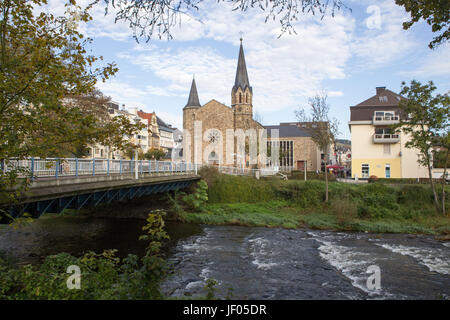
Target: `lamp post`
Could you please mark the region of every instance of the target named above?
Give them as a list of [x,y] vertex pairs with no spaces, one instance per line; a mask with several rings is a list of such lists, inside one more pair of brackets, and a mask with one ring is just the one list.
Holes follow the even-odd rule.
[[138,138],[138,142],[136,146],[135,153],[135,162],[134,164],[135,168],[134,172],[135,170],[135,179],[137,180],[139,179],[138,166],[138,150],[140,146],[140,138]]

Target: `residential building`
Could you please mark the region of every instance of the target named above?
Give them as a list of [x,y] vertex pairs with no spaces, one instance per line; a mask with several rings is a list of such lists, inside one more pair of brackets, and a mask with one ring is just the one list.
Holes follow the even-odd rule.
[[172,160],[177,161],[183,160],[183,133],[177,128],[173,128],[173,132],[174,146],[172,153]]
[[408,116],[400,112],[399,103],[404,98],[398,94],[393,92],[385,87],[376,87],[376,95],[354,106],[350,107],[351,115],[349,125],[351,133],[351,139],[352,153],[351,158],[352,178],[368,178],[371,176],[376,176],[380,178],[412,178],[427,177],[427,172],[426,168],[419,165],[417,161],[418,157],[418,150],[408,148],[404,147],[408,140],[408,136],[403,133],[396,133],[391,129],[391,125],[399,123],[401,119],[406,120]]
[[144,124],[144,128],[142,129],[132,137],[128,137],[130,142],[138,146],[138,150],[144,153],[148,152],[149,147],[148,126],[147,128],[148,123],[147,119],[141,118],[138,114],[138,109],[134,107],[132,108],[128,108],[128,110],[121,110],[120,113],[128,118],[131,122]]
[[168,124],[158,117],[156,117],[159,130],[160,138],[160,148],[166,153],[165,158],[166,159],[171,159],[172,149],[173,149],[175,144],[174,141],[174,130],[170,124]]
[[159,149],[160,147],[160,136],[159,127],[158,125],[156,113],[154,111],[151,113],[147,113],[141,110],[140,109],[137,113],[139,117],[140,117],[147,120],[148,141],[148,145],[149,149]]

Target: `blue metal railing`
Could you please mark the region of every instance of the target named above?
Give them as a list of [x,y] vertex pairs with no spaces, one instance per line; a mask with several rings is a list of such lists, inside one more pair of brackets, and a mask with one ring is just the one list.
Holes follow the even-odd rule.
[[8,159],[1,162],[0,170],[3,172],[11,171],[15,169],[21,169],[21,171],[28,171],[31,175],[32,179],[43,177],[53,178],[57,179],[66,176],[73,176],[77,177],[81,176],[112,175],[135,174],[135,166],[139,175],[148,174],[171,175],[177,174],[196,173],[198,165],[183,162],[161,161],[151,160],[145,161],[141,160],[105,159],[57,158],[48,158],[44,159],[36,158],[29,158],[20,160],[14,159]]

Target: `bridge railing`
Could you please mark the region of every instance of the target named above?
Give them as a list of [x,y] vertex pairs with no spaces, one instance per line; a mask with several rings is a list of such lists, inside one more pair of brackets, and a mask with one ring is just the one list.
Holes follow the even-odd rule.
[[[227,166],[223,166],[213,165],[211,166],[215,167],[220,173],[225,174],[231,175],[250,176],[254,177],[258,175],[261,176],[271,176],[276,175],[279,171],[279,169],[274,169],[276,168],[271,167],[256,169],[241,167]],[[211,165],[205,165],[205,166],[210,167]]]
[[27,159],[9,159],[1,161],[0,166],[0,170],[4,172],[8,172],[16,170],[19,176],[31,175],[32,178],[45,177],[52,177],[57,179],[64,176],[82,176],[111,175],[134,174],[137,169],[138,174],[148,173],[166,175],[184,174],[197,172],[198,165],[190,163],[166,161],[148,160],[99,159],[60,158],[48,158],[44,159],[36,158],[29,158]]

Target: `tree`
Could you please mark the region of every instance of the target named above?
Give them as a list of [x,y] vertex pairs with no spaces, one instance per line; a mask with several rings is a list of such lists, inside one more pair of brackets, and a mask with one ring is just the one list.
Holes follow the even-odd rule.
[[310,108],[310,115],[307,115],[305,108],[300,107],[295,113],[297,120],[307,125],[303,129],[307,130],[312,139],[324,154],[325,166],[325,183],[326,187],[325,198],[326,203],[328,200],[328,171],[326,167],[328,163],[329,149],[331,145],[333,145],[335,139],[338,134],[338,123],[337,119],[330,119],[329,115],[330,107],[327,101],[327,96],[325,92],[320,94],[317,94],[313,97],[308,99],[308,103]]
[[396,4],[404,7],[407,12],[411,14],[411,20],[403,23],[403,28],[407,30],[421,19],[425,20],[430,25],[433,32],[442,32],[429,43],[429,47],[432,49],[445,42],[450,39],[450,2],[447,0],[395,0]]
[[[33,10],[46,2],[42,0],[29,1],[25,0],[5,0],[0,3],[0,116],[2,120],[0,124],[0,159],[12,157],[38,156],[43,157],[64,153],[65,149],[60,147],[87,137],[78,134],[77,128],[90,129],[95,122],[84,113],[82,109],[76,109],[67,102],[67,98],[85,95],[93,91],[98,78],[105,80],[118,70],[112,63],[104,67],[94,67],[100,58],[87,54],[87,46],[91,41],[70,26],[70,19],[63,17],[55,17],[49,13],[41,13],[35,16]],[[80,14],[80,21],[89,21],[90,17],[86,10]]]
[[[140,38],[145,38],[147,42],[155,35],[160,39],[164,37],[168,39],[172,39],[171,28],[179,23],[181,15],[190,15],[199,10],[199,5],[205,0],[144,0],[140,1],[118,0],[103,0],[106,5],[106,13],[108,13],[110,7],[117,9],[116,18],[116,22],[122,20],[128,23],[133,32],[133,36],[137,40]],[[269,1],[263,0],[219,0],[216,2],[224,2],[232,4],[234,10],[238,10],[243,12],[253,9],[260,9],[266,13],[266,20],[279,18],[281,26],[281,32],[295,32],[292,23],[297,20],[299,15],[304,14],[310,14],[314,15],[319,14],[322,18],[330,12],[333,17],[335,12],[343,8],[347,8],[343,0],[273,0]],[[95,0],[94,3],[100,3],[102,0]]]
[[445,132],[442,136],[436,136],[434,144],[435,148],[433,156],[433,163],[434,167],[444,168],[442,179],[442,187],[441,202],[442,212],[445,216],[446,212],[446,195],[445,190],[446,182],[448,174],[447,171],[448,165],[450,161],[450,137],[449,132]]
[[437,138],[441,132],[448,132],[449,128],[450,99],[448,94],[442,94],[432,95],[436,88],[432,81],[424,85],[413,79],[408,87],[403,81],[401,93],[406,99],[399,100],[399,108],[403,114],[408,115],[406,119],[401,119],[399,124],[393,126],[396,131],[404,132],[408,137],[405,147],[417,150],[419,154],[418,163],[428,168],[429,179],[433,195],[435,206],[439,210],[439,202],[434,182],[432,176],[432,150]]
[[144,155],[144,158],[150,160],[159,160],[163,159],[166,154],[163,150],[154,148],[150,148]]
[[[70,17],[57,17],[50,13],[40,12],[40,6],[46,4],[46,0],[2,0],[0,4],[0,159],[2,163],[11,158],[22,159],[29,156],[40,157],[62,157],[70,153],[82,153],[88,143],[105,142],[122,147],[124,135],[138,129],[121,118],[115,118],[105,121],[103,99],[94,89],[98,79],[105,81],[118,70],[114,64],[98,65],[102,57],[96,57],[87,53],[91,39],[85,38],[74,26]],[[2,171],[0,175],[0,192],[6,191],[3,185],[15,185],[11,178],[17,179],[17,174],[6,173]],[[79,22],[90,21],[89,6],[78,14]],[[73,8],[76,4],[75,0],[70,0],[66,7]]]
[[112,99],[103,95],[101,91],[96,89],[85,94],[66,98],[65,103],[72,112],[80,112],[80,116],[84,118],[84,125],[80,127],[78,123],[72,124],[66,124],[72,127],[77,131],[75,135],[79,138],[74,142],[70,142],[65,146],[69,154],[76,156],[82,156],[86,149],[87,144],[99,144],[107,147],[108,151],[108,156],[114,149],[122,151],[137,147],[129,139],[125,139],[126,136],[132,136],[145,127],[142,123],[133,123],[119,111],[118,113],[111,114],[107,104]]

